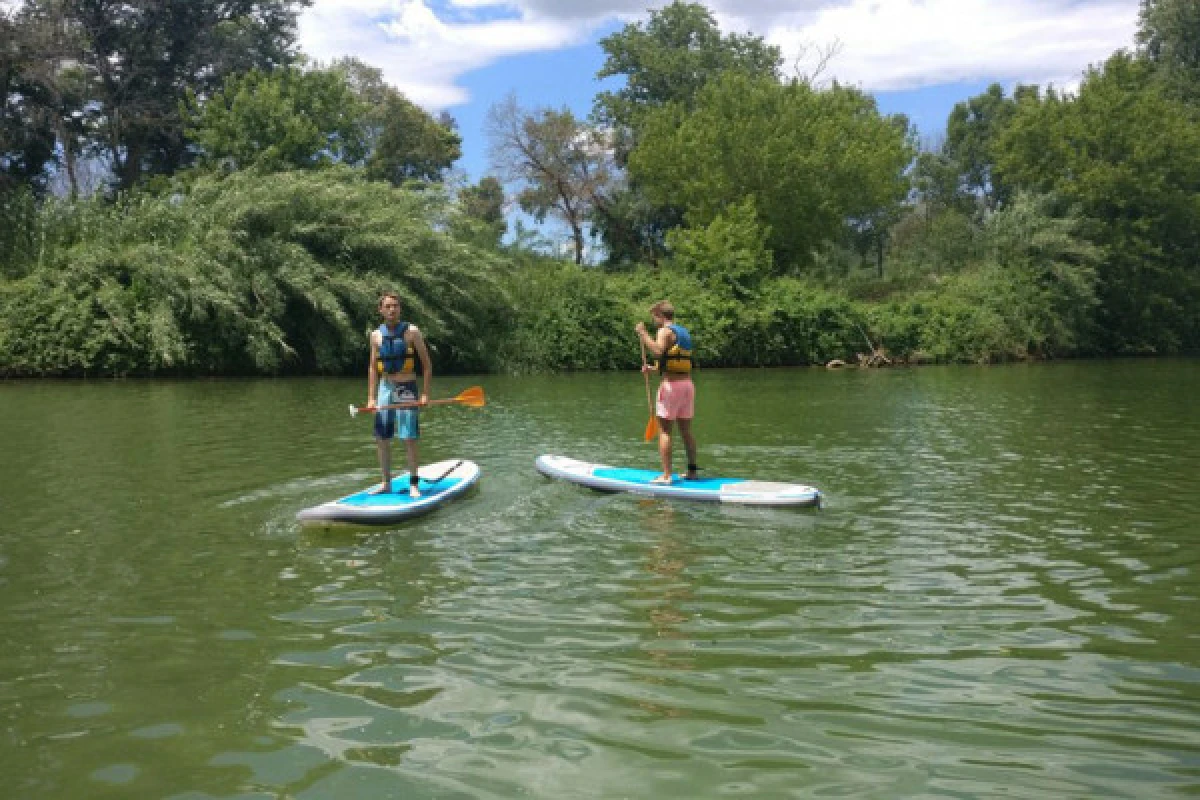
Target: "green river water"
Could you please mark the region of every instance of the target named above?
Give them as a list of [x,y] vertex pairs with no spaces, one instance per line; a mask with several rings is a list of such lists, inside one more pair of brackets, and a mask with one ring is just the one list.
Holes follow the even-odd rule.
[[749,797],[1158,798],[1200,795],[1200,407],[1200,362],[1184,360],[852,371],[702,371],[697,380],[697,431],[705,474],[813,483],[826,495],[822,511],[747,509],[599,494],[540,476],[532,463],[544,451],[625,466],[655,467],[641,376],[636,373],[524,378],[438,377],[434,397],[482,384],[486,409],[434,408],[423,416],[425,460],[467,456],[484,469],[477,491],[432,515],[386,529],[301,530],[294,513],[377,480],[369,418],[350,419],[345,407],[365,399],[365,380],[0,383],[0,798],[686,798]]

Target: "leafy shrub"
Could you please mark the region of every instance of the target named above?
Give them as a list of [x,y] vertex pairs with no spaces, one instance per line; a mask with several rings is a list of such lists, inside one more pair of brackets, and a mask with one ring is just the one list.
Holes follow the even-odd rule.
[[366,332],[377,323],[376,304],[379,291],[392,288],[402,293],[406,315],[426,331],[439,371],[489,368],[493,357],[480,328],[505,301],[496,277],[506,264],[497,253],[475,249],[444,233],[445,198],[436,192],[413,192],[363,180],[359,172],[341,168],[313,172],[237,173],[223,180],[207,175],[179,194],[142,195],[107,209],[85,236],[61,236],[28,276],[5,287],[0,310],[0,375],[30,375],[357,372],[366,360]]

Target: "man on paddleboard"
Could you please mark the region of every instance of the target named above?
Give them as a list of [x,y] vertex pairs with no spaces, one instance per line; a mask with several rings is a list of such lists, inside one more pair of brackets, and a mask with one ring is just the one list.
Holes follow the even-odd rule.
[[[389,291],[380,297],[379,308],[384,323],[369,335],[370,353],[367,406],[376,409],[374,429],[383,481],[376,493],[391,492],[391,440],[396,437],[404,441],[410,478],[409,495],[419,498],[418,455],[419,423],[417,406],[427,405],[432,378],[432,365],[423,336],[416,326],[400,319],[401,307],[398,295]],[[416,378],[416,362],[419,358],[423,381],[419,396]],[[400,404],[413,404],[412,408],[388,409],[384,407]]]
[[650,309],[652,320],[657,329],[655,337],[650,337],[643,322],[636,323],[635,329],[644,346],[659,360],[656,366],[662,377],[657,395],[655,414],[660,422],[659,451],[663,473],[651,482],[669,484],[672,480],[672,426],[677,421],[689,462],[685,477],[688,481],[697,479],[697,449],[691,426],[694,410],[694,386],[691,378],[693,345],[690,332],[684,327],[674,323],[674,308],[670,302],[664,300],[656,303]]

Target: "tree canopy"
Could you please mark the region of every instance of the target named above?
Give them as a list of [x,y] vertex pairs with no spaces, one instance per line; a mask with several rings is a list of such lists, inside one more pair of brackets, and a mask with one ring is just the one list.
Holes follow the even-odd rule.
[[1200,191],[1200,128],[1195,111],[1176,99],[1157,78],[1152,65],[1121,51],[1087,74],[1077,97],[1048,92],[1042,98],[1027,97],[998,143],[998,167],[1007,181],[1033,190],[1060,194],[1068,203],[1077,204],[1089,221],[1088,234],[1108,252],[1099,268],[1100,322],[1107,349],[1119,352],[1170,352],[1200,345]]
[[821,244],[837,237],[849,219],[901,201],[908,188],[904,172],[913,156],[906,128],[879,114],[872,98],[855,89],[836,86],[822,92],[799,80],[782,85],[775,80],[731,72],[704,86],[690,111],[682,104],[670,104],[647,117],[643,138],[630,157],[629,170],[654,203],[681,205],[691,226],[707,226],[723,209],[751,196],[762,224],[770,229],[767,240],[779,267],[805,267]]

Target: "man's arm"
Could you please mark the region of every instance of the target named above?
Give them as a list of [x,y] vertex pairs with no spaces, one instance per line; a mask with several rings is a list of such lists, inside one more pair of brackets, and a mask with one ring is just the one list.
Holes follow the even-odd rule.
[[635,329],[642,343],[651,354],[656,358],[660,358],[667,348],[669,350],[669,343],[665,349],[661,346],[660,341],[664,332],[670,333],[670,330],[664,326],[657,333],[657,337],[653,338],[647,333],[644,323],[638,322]]
[[427,404],[431,387],[433,371],[431,360],[423,335],[416,326],[410,326],[411,342],[422,364],[422,385],[420,399],[420,404]]

